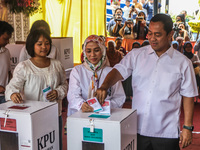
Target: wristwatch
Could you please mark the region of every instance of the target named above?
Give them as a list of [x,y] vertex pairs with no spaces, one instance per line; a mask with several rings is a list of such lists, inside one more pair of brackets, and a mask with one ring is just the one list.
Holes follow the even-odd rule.
[[193,125],[191,126],[187,126],[183,125],[184,130],[185,129],[189,129],[187,130],[193,131],[194,127]]

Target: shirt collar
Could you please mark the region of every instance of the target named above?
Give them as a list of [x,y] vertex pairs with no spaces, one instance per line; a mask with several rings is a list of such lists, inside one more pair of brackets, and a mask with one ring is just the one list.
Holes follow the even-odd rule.
[[[164,53],[165,54],[166,54],[171,58],[172,58],[174,50],[172,46]],[[155,53],[156,54],[154,50],[153,50],[151,46],[149,46],[148,50],[148,54],[152,54]],[[163,54],[162,54],[162,55],[163,55]]]

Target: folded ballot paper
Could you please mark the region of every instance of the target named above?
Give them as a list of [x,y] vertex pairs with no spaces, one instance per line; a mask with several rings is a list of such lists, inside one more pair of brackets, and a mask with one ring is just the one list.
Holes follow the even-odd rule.
[[103,109],[96,97],[86,100],[88,104],[92,107],[93,107],[94,111],[94,112],[98,112],[103,111]]
[[[96,97],[93,98],[89,99],[88,98],[87,103],[92,107],[93,107],[95,114],[96,112],[95,116],[98,115],[105,115],[110,116],[111,112],[110,107],[110,100],[105,100],[105,101],[101,106],[100,104]],[[91,118],[93,116],[92,114]]]

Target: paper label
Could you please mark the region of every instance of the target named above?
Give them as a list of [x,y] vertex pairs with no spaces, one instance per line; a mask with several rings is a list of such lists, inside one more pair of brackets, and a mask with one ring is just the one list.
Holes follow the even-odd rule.
[[16,123],[16,119],[8,119],[7,117],[5,128],[4,125],[5,118],[0,118],[0,130],[16,131],[17,131]]
[[83,131],[83,140],[86,141],[101,142],[103,142],[103,130],[102,129],[98,129],[96,128],[95,127],[94,132],[90,132],[90,128],[85,128],[84,126]]
[[98,100],[97,101],[96,97],[86,100],[88,104],[92,107],[93,107],[94,111],[95,112],[99,112],[103,110],[103,109],[100,104]]
[[23,106],[15,105],[7,108],[12,109],[16,109],[23,110],[29,108],[29,106],[21,105]]

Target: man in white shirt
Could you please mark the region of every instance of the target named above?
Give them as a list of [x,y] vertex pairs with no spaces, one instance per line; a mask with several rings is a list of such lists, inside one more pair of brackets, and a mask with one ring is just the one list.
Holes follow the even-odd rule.
[[123,16],[127,19],[129,18],[130,8],[131,10],[130,1],[131,0],[126,0],[125,5],[127,6],[124,6],[123,11],[124,12]]
[[0,104],[4,102],[5,102],[5,97],[4,93],[5,91],[5,87],[8,83],[10,78],[11,78],[11,73],[10,58],[10,54],[7,48],[4,47],[9,43],[9,39],[11,38],[12,33],[14,30],[12,26],[6,22],[4,21],[0,21],[0,65],[1,63],[0,68]]
[[[124,80],[132,74],[132,86],[133,92],[132,109],[137,109],[138,119],[138,125],[137,130],[138,134],[137,139],[137,145],[139,150],[179,150],[179,141],[182,145],[182,147],[186,147],[190,145],[192,141],[193,119],[194,102],[193,98],[198,95],[194,71],[191,61],[179,52],[170,46],[173,33],[172,27],[173,23],[171,17],[165,14],[157,14],[151,19],[148,34],[148,38],[150,45],[131,51],[123,58],[119,64],[115,65],[111,72],[106,77],[101,87],[94,94],[101,103],[103,102],[107,94],[107,89],[119,80]],[[179,118],[180,114],[181,100],[183,101],[184,119],[184,125],[181,135],[180,133]]]

